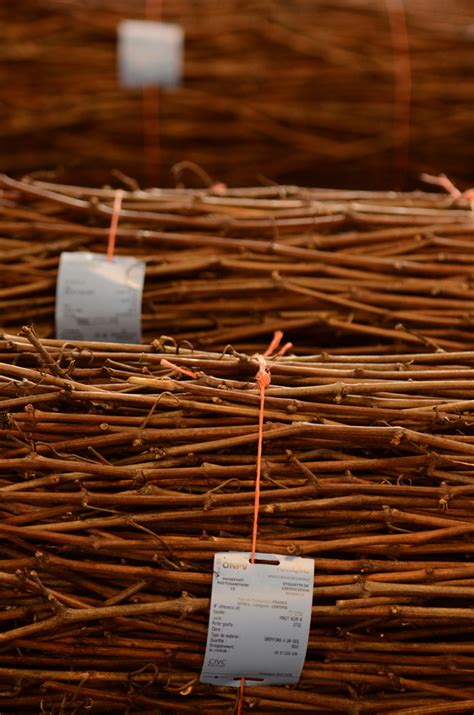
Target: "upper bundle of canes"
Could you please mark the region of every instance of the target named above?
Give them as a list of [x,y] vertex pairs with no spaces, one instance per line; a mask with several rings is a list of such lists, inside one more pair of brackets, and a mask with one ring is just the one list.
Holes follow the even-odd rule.
[[[472,181],[473,7],[471,0],[453,0],[447,8],[445,0],[308,0],[222,0],[176,0],[154,4],[151,0],[15,0],[14,14],[8,1],[0,5],[0,18],[3,29],[0,51],[0,126],[2,170],[13,173],[64,167],[68,181],[100,184],[114,167],[143,180],[157,182],[161,163],[161,180],[169,180],[171,166],[185,159],[197,162],[216,178],[238,185],[254,184],[260,171],[275,181],[347,186],[383,187],[411,185],[420,171],[445,172],[467,182]],[[144,19],[147,4],[155,20],[161,3],[163,20],[183,24],[186,36],[183,87],[144,101],[141,92],[121,89],[116,70],[116,35],[118,23],[127,18]],[[158,140],[162,150],[147,173],[145,153],[154,152]],[[401,13],[403,6],[408,34],[408,57]],[[394,157],[398,166],[395,176],[391,166]]]
[[[474,214],[469,193],[463,195],[445,178],[426,177],[448,188],[452,194],[351,191],[303,188],[292,186],[229,189],[219,184],[203,189],[128,189],[124,194],[115,251],[146,260],[146,275],[142,309],[143,337],[150,340],[166,334],[178,342],[190,341],[195,348],[225,349],[229,343],[252,354],[268,342],[275,329],[282,329],[301,354],[324,350],[379,353],[473,349]],[[41,337],[54,337],[55,293],[60,252],[86,250],[105,254],[115,192],[112,188],[97,189],[27,180],[17,181],[0,175],[0,324],[11,332],[20,329],[27,315]]]
[[[134,715],[235,712],[237,690],[199,684],[206,638],[213,554],[217,551],[249,551],[252,528],[259,396],[255,378],[261,359],[233,350],[225,354],[171,345],[166,338],[143,345],[88,343],[65,344],[39,338],[29,326],[19,336],[5,334],[0,342],[0,394],[4,428],[0,434],[0,695],[2,712],[66,714],[111,713]],[[272,380],[265,393],[264,461],[257,547],[260,552],[309,556],[315,559],[314,601],[308,651],[301,679],[297,687],[251,687],[244,690],[243,712],[387,715],[438,715],[470,713],[474,707],[474,566],[472,562],[474,523],[474,351],[440,351],[403,353],[266,357]]]

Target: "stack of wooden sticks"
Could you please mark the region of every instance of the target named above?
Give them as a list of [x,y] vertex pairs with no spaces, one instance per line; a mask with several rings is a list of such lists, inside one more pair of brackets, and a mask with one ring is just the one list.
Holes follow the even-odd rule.
[[[223,349],[230,343],[251,354],[269,341],[275,329],[282,329],[301,354],[322,351],[390,353],[423,349],[458,350],[474,348],[472,329],[474,257],[473,247],[474,215],[469,198],[439,193],[406,193],[322,190],[288,186],[230,190],[218,185],[205,190],[126,190],[117,235],[116,252],[146,259],[146,274],[142,320],[145,339],[151,340],[167,334],[177,341],[190,340],[194,347]],[[3,326],[14,332],[22,327],[26,310],[41,337],[54,337],[54,312],[58,262],[62,251],[88,250],[105,254],[115,191],[31,181],[15,181],[3,175],[0,179],[0,306]]]
[[[1,607],[0,690],[2,712],[87,713],[233,713],[237,691],[199,684],[206,637],[213,554],[217,551],[249,550],[252,523],[259,395],[255,383],[258,360],[235,350],[224,354],[154,342],[146,345],[88,344],[65,345],[53,340],[40,340],[29,327],[20,336],[4,335],[0,343],[0,391],[3,420],[0,467],[0,591]],[[316,566],[312,623],[305,669],[298,687],[255,687],[244,690],[244,710],[270,715],[279,712],[414,715],[469,713],[474,709],[473,543],[474,449],[474,351],[432,351],[397,354],[386,349],[382,354],[286,356],[267,359],[272,378],[265,399],[264,464],[258,539],[259,552],[313,556]],[[195,372],[195,377],[182,376],[179,369]]]
[[[314,714],[423,715],[470,713],[474,708],[473,583],[474,345],[471,328],[474,225],[470,194],[461,195],[445,180],[436,180],[452,193],[371,193],[280,187],[230,190],[219,184],[204,190],[126,190],[117,235],[117,252],[146,259],[143,323],[147,344],[63,343],[54,339],[54,297],[59,256],[65,250],[105,251],[115,191],[0,178],[0,182],[1,276],[0,402],[3,428],[0,434],[0,709],[15,715],[109,713],[233,713],[237,691],[198,683],[206,641],[213,554],[217,551],[250,551],[255,493],[255,459],[260,401],[256,383],[257,355],[277,327],[295,344],[294,352],[266,359],[272,378],[265,395],[264,462],[257,545],[260,552],[313,556],[316,566],[312,623],[305,667],[298,686],[245,688],[243,708],[268,715],[285,710]],[[27,314],[37,327],[22,327]]]

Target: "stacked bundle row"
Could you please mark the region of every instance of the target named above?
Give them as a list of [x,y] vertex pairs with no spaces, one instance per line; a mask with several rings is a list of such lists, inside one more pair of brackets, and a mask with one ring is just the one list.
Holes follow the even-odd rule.
[[[232,350],[226,354],[166,345],[166,341],[144,345],[66,344],[40,339],[27,327],[20,336],[5,335],[0,343],[0,392],[4,427],[0,436],[0,590],[2,627],[0,655],[1,711],[5,712],[121,713],[233,713],[237,690],[199,684],[206,639],[214,552],[249,550],[252,529],[259,397],[255,381],[258,359]],[[265,399],[264,462],[258,530],[259,552],[300,555],[316,559],[311,631],[305,667],[298,687],[252,687],[245,690],[244,709],[266,714],[278,712],[422,715],[471,712],[474,707],[473,672],[474,514],[474,351],[395,353],[385,354],[286,356],[266,360],[272,375]]]
[[[362,351],[457,350],[474,347],[472,332],[474,256],[473,248],[474,214],[467,198],[431,193],[352,192],[282,187],[231,190],[219,185],[208,190],[126,190],[117,233],[116,253],[145,259],[146,273],[142,310],[143,334],[148,341],[165,334],[198,347],[224,349],[230,342],[252,353],[268,341],[276,328],[297,344],[299,353],[325,349],[356,353]],[[3,326],[16,331],[23,325],[25,309],[42,337],[54,337],[55,295],[60,252],[85,250],[105,254],[115,192],[29,181],[15,181],[3,175],[0,180],[3,191],[0,206],[0,305]]]

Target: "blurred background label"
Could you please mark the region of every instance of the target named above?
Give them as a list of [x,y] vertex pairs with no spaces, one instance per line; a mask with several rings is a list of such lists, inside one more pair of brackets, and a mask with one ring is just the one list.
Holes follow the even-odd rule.
[[120,85],[126,88],[169,87],[180,86],[182,74],[184,34],[182,27],[178,24],[135,20],[125,20],[118,26],[118,72]]

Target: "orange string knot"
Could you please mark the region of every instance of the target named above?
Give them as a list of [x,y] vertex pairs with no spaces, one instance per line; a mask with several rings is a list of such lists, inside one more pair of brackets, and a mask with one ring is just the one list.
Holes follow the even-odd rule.
[[258,354],[256,357],[259,364],[259,368],[256,377],[256,382],[260,390],[264,390],[270,385],[271,379],[270,370],[268,366],[264,356]]

